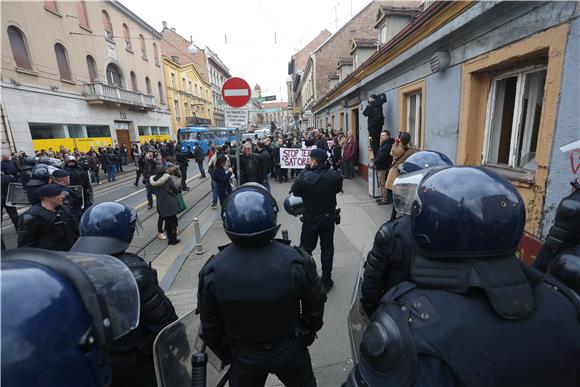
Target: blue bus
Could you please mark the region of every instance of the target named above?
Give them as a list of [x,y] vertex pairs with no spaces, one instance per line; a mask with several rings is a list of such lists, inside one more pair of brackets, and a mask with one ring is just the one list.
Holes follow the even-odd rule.
[[227,141],[233,142],[236,138],[236,132],[234,128],[210,127],[187,127],[178,129],[177,137],[182,146],[182,151],[186,151],[189,146],[193,152],[196,144],[199,144],[204,154],[208,154],[207,153],[211,144],[222,145]]

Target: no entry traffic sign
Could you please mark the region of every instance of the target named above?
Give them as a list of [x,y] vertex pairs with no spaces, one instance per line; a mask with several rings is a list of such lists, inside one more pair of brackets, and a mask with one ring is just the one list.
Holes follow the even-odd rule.
[[233,77],[226,80],[222,87],[222,96],[224,101],[231,107],[238,108],[246,105],[250,99],[251,95],[251,90],[249,85],[244,79],[237,77]]

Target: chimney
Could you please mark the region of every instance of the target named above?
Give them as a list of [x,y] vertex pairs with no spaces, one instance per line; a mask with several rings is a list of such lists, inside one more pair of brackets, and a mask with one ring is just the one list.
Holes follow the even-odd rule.
[[190,44],[193,44],[192,34],[191,36],[190,34]]
[[162,23],[163,29],[167,29],[167,22],[166,21],[162,21]]
[[171,56],[171,60],[174,62],[179,64],[179,56]]

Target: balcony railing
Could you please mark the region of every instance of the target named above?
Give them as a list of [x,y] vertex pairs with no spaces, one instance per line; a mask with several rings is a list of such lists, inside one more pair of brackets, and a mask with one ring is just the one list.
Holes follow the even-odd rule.
[[85,84],[85,93],[86,97],[89,102],[109,102],[139,107],[145,109],[152,109],[156,108],[154,97],[112,86],[100,83]]

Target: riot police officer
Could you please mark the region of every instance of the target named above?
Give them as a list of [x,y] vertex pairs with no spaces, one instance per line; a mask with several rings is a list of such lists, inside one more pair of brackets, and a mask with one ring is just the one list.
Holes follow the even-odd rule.
[[52,172],[52,178],[55,184],[59,185],[63,187],[63,206],[66,206],[75,218],[77,222],[79,222],[83,212],[83,204],[82,191],[76,191],[70,187],[70,173],[62,169],[58,169]]
[[561,252],[567,249],[576,247],[580,245],[580,181],[576,180],[570,183],[573,188],[573,192],[559,203],[553,225],[550,229],[543,246],[533,265],[537,269],[543,272],[547,271],[550,264]]
[[[376,233],[372,249],[368,253],[364,268],[363,280],[361,287],[361,302],[366,314],[370,317],[378,305],[381,298],[387,290],[401,282],[409,279],[409,268],[414,252],[414,245],[412,236],[411,219],[410,215],[405,215],[406,209],[401,208],[403,215],[382,225]],[[425,169],[453,165],[447,156],[435,151],[422,151],[411,155],[399,169],[400,175],[406,177],[405,181],[421,176]],[[396,209],[401,203],[395,202],[394,205]]]
[[82,166],[78,165],[77,159],[73,155],[69,155],[66,159],[66,163],[64,167],[65,170],[70,173],[70,185],[79,185],[83,187],[83,195],[84,201],[86,208],[92,205],[93,197],[93,193],[89,178],[87,169],[83,168]]
[[137,255],[126,252],[132,240],[137,224],[137,212],[121,204],[112,202],[105,202],[94,205],[86,210],[81,219],[80,228],[80,237],[70,251],[97,254],[108,254],[117,258],[129,268],[138,284],[140,299],[140,310],[139,325],[132,332],[114,341],[111,352],[113,375],[112,386],[135,387],[157,386],[153,361],[152,348],[155,337],[163,328],[177,319],[174,308],[170,301],[159,286],[156,272],[147,262]]
[[393,188],[401,209],[411,216],[413,224],[412,231],[416,249],[410,268],[410,281],[401,283],[386,294],[365,330],[359,350],[359,362],[349,376],[347,386],[377,386],[394,385],[417,386],[578,386],[580,381],[580,303],[571,290],[556,280],[524,265],[515,255],[525,225],[525,210],[523,201],[517,190],[506,179],[483,167],[463,166],[429,170],[415,181],[416,189],[411,189],[413,184],[409,179],[406,187]]
[[231,363],[229,386],[263,386],[269,373],[275,373],[286,386],[306,387],[316,385],[307,347],[313,342],[316,333],[323,326],[323,313],[326,296],[323,291],[313,258],[302,248],[289,246],[289,242],[273,240],[280,226],[277,222],[278,207],[275,200],[263,186],[255,183],[247,183],[228,196],[223,217],[225,232],[233,243],[220,248],[220,252],[210,258],[199,273],[198,298],[198,310],[200,314],[202,338],[221,359]]
[[310,167],[301,172],[291,187],[291,191],[294,195],[303,199],[305,208],[305,212],[302,218],[303,223],[300,240],[300,246],[304,247],[310,255],[315,248],[319,237],[320,238],[322,281],[324,289],[327,293],[332,287],[333,283],[331,276],[333,264],[334,246],[333,242],[335,223],[337,224],[339,214],[337,210],[336,194],[342,191],[342,178],[339,173],[329,168],[326,151],[321,149],[313,149],[310,155]]
[[39,199],[41,203],[34,204],[20,216],[18,227],[18,247],[34,247],[52,250],[68,250],[74,244],[78,237],[78,222],[68,208],[63,205],[63,187],[55,184],[45,184],[35,189],[35,193]]
[[3,384],[11,386],[35,386],[52,387],[71,386],[104,387],[110,384],[110,365],[107,360],[113,339],[124,335],[136,326],[139,318],[139,298],[137,285],[129,270],[119,261],[109,256],[75,254],[37,249],[15,249],[3,252],[0,273],[2,301],[1,337],[2,343],[1,367]]

